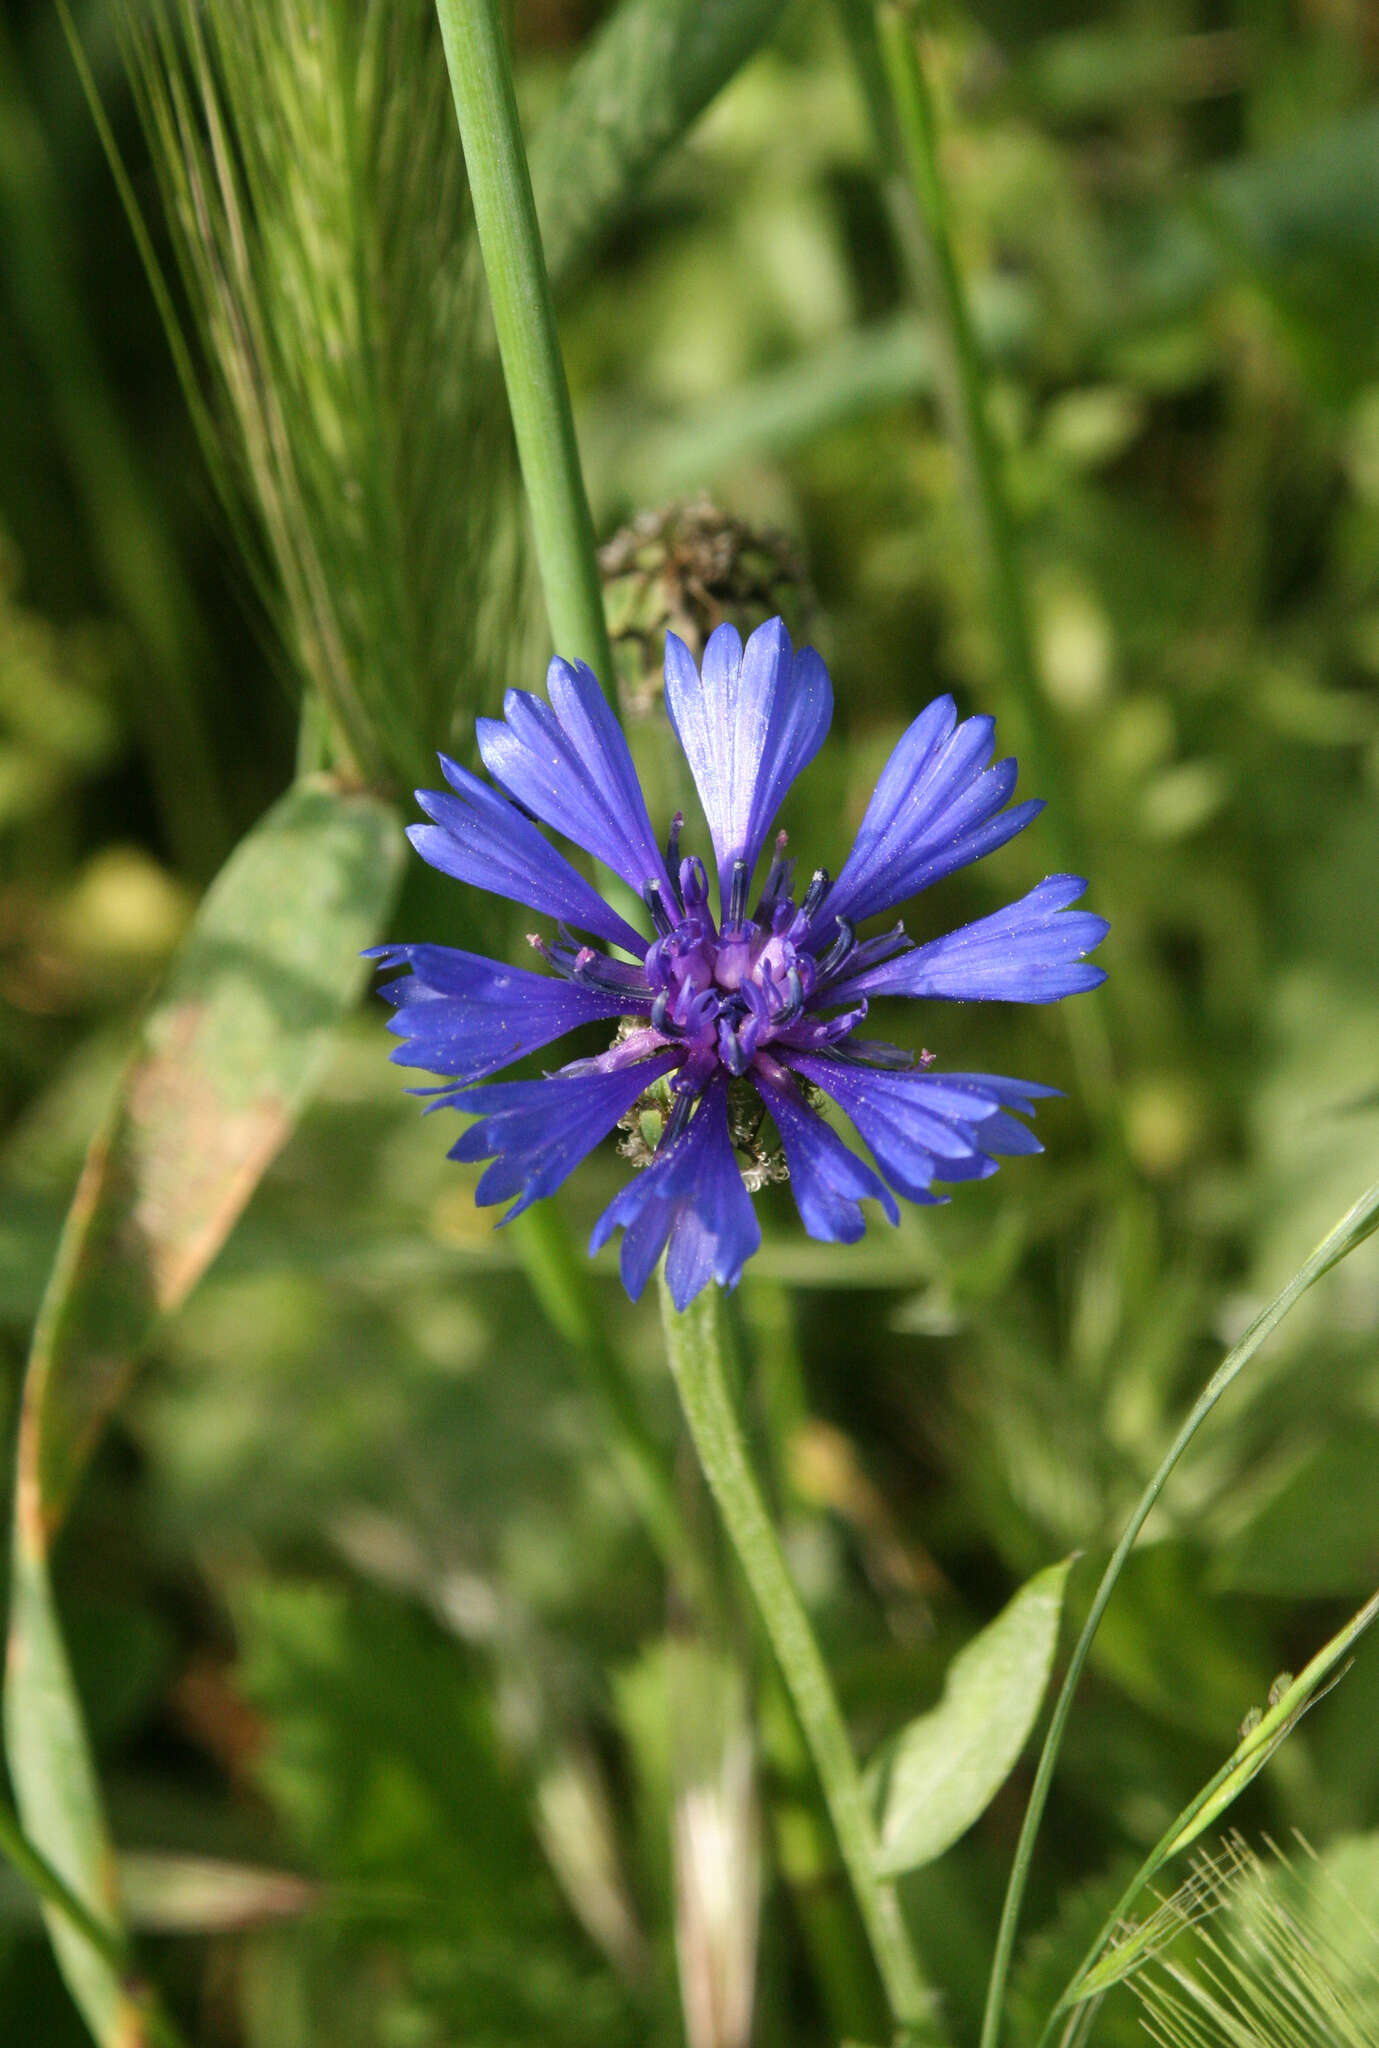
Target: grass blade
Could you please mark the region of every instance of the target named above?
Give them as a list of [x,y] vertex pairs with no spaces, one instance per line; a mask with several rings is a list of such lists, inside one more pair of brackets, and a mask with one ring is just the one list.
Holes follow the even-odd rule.
[[772,33],[785,10],[784,0],[624,0],[577,60],[562,95],[532,141],[530,165],[548,271],[559,282],[589,256],[598,241],[639,196],[649,175],[723,86]]
[[1100,1623],[1131,1552],[1177,1464],[1197,1432],[1261,1346],[1315,1282],[1379,1229],[1379,1185],[1377,1181],[1364,1192],[1251,1324],[1207,1383],[1146,1487],[1108,1563],[1077,1641],[1050,1721],[1015,1854],[997,1938],[981,2038],[981,2048],[995,2048],[1021,1908],[1036,1839],[1076,1691]]
[[1323,1690],[1336,1681],[1341,1665],[1363,1633],[1379,1618],[1379,1592],[1317,1652],[1300,1674],[1279,1687],[1267,1710],[1248,1727],[1229,1758],[1162,1835],[1106,1919],[1079,1970],[1058,2003],[1057,2012],[1100,1993],[1130,1973],[1160,1938],[1151,1921],[1108,1952],[1107,1945],[1134,1905],[1136,1897],[1166,1863],[1196,1842],[1257,1776]]

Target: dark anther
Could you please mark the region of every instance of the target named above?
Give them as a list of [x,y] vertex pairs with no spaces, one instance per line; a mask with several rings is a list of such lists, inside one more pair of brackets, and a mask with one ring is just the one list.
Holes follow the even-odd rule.
[[912,1051],[882,1041],[846,1039],[835,1044],[830,1048],[832,1055],[845,1064],[885,1070],[903,1071],[914,1066],[915,1060]]
[[666,868],[673,881],[676,875],[679,857],[679,841],[684,822],[684,814],[677,809],[670,822],[666,846]]
[[802,916],[811,919],[818,911],[830,886],[830,877],[827,869],[820,867],[814,871],[809,887],[800,906]]
[[744,859],[738,857],[733,863],[730,886],[728,921],[729,925],[740,925],[745,917],[749,877],[748,867]]
[[786,891],[794,862],[786,858],[787,835],[783,829],[777,834],[772,861],[760,900],[754,913],[756,922],[766,922],[777,901]]
[[661,936],[668,937],[674,929],[674,924],[665,906],[659,882],[653,878],[644,885],[642,896],[656,929]]
[[802,978],[798,966],[792,965],[787,972],[787,982],[788,1000],[784,1009],[775,1021],[778,1028],[793,1021],[802,1012],[804,1005],[804,994]]
[[688,1123],[694,1104],[694,1097],[687,1091],[677,1096],[658,1143],[658,1151],[673,1144]]
[[653,1029],[662,1034],[666,1034],[670,993],[670,989],[663,989],[657,995],[652,1004],[650,1014],[650,1022]]
[[855,928],[847,918],[837,918],[838,934],[825,956],[819,962],[818,971],[821,977],[834,971],[846,957],[855,943]]
[[719,1041],[720,1054],[732,1074],[736,1077],[741,1077],[746,1071],[748,1063],[746,1052],[736,1031],[730,1027],[720,1030]]

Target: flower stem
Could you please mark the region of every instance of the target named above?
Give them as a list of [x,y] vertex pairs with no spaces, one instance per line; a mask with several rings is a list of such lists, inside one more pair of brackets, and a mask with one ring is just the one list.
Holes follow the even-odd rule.
[[792,1580],[748,1455],[725,1365],[719,1290],[710,1284],[682,1314],[675,1310],[662,1274],[659,1284],[669,1362],[696,1452],[786,1682],[819,1777],[840,1848],[894,2017],[900,2027],[922,2034],[930,2018],[933,2000],[921,1978],[893,1885],[876,1874],[876,1832],[839,1704],[804,1608]]
[[26,1835],[14,1810],[0,1799],[0,1852],[41,1901],[56,1911],[80,1935],[111,1969],[142,2024],[142,2038],[154,2048],[186,2048],[183,2038],[164,2010],[154,1988],[138,1975],[124,1935],[98,1918]]
[[517,1223],[527,1275],[547,1320],[573,1349],[608,1425],[613,1456],[629,1493],[664,1564],[695,1600],[704,1598],[704,1565],[686,1523],[677,1494],[671,1457],[648,1425],[631,1379],[597,1312],[587,1262],[572,1243],[569,1227],[553,1202],[536,1203]]
[[1205,1386],[1144,1491],[1108,1563],[1074,1649],[1048,1727],[1010,1873],[990,1977],[979,2048],[997,2048],[1002,2008],[1034,1847],[1076,1690],[1095,1636],[1125,1564],[1168,1479],[1195,1434],[1259,1348],[1313,1283],[1379,1227],[1379,1183],[1375,1183],[1349,1210],[1285,1286],[1257,1316]]
[[553,641],[563,657],[585,660],[611,685],[612,665],[596,559],[593,528],[584,483],[498,0],[436,0],[503,370]]
[[[614,676],[593,532],[498,0],[435,0],[440,25],[553,643],[563,657],[586,660],[609,688]],[[566,1222],[553,1202],[543,1202],[525,1216],[519,1237],[526,1273],[546,1317],[569,1340],[612,1429],[614,1455],[651,1535],[666,1561],[696,1584],[697,1565],[680,1516],[668,1463],[647,1426],[623,1363],[600,1329]]]

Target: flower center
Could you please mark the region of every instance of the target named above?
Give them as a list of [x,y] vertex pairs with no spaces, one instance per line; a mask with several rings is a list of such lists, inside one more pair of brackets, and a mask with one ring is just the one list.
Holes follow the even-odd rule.
[[[709,908],[707,882],[702,862],[690,857],[680,864],[681,917],[672,921],[657,895],[647,897],[660,934],[646,956],[646,975],[654,994],[650,1023],[663,1034],[684,1039],[692,1055],[718,1060],[734,1075],[744,1074],[758,1048],[798,1019],[816,981],[816,962],[801,945],[809,920],[788,896],[768,885],[753,917],[745,915],[747,875],[742,862],[734,873],[728,910],[720,929]],[[788,873],[780,862],[771,879],[788,886]]]

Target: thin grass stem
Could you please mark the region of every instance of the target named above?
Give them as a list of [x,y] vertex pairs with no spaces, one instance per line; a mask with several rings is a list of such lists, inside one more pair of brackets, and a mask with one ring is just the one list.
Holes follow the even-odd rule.
[[[938,399],[957,458],[968,515],[983,567],[989,612],[1007,696],[1007,714],[1016,749],[1035,787],[1055,798],[1043,818],[1056,861],[1065,870],[1085,872],[1076,815],[1040,680],[1016,528],[1006,485],[1002,455],[991,425],[987,372],[955,246],[951,203],[940,164],[935,110],[917,41],[917,8],[905,0],[839,0],[841,14],[883,165],[897,237],[929,319]],[[1066,1021],[1082,1089],[1113,1152],[1121,1148],[1109,1036],[1100,1006],[1096,1001],[1068,1006]]]
[[[990,422],[986,373],[967,293],[955,254],[951,206],[939,163],[935,109],[919,53],[914,10],[893,0],[881,0],[875,11],[880,51],[858,61],[875,121],[884,117],[878,97],[883,84],[889,103],[891,141],[889,151],[913,198],[916,232],[909,236],[933,327],[940,396],[964,477],[971,521],[981,548],[991,614],[1005,679],[1011,692],[1017,745],[1042,788],[1058,794],[1061,780],[1059,750],[1050,728],[1040,684],[1015,530],[999,449]],[[1048,828],[1065,836],[1062,852],[1073,855],[1071,807],[1060,801]],[[845,19],[859,13],[858,0],[848,0]]]
[[593,526],[582,471],[498,0],[436,0],[458,123],[551,632],[557,650],[567,658],[586,660],[607,685],[612,681],[612,662],[597,566]]
[[895,2021],[916,2039],[928,2038],[934,1999],[922,1980],[894,1885],[877,1874],[877,1845],[872,1817],[842,1712],[806,1612],[796,1590],[747,1451],[725,1362],[719,1291],[711,1285],[681,1314],[675,1309],[662,1274],[659,1282],[663,1324],[670,1366],[697,1455],[788,1688],[820,1780],[839,1846]]

